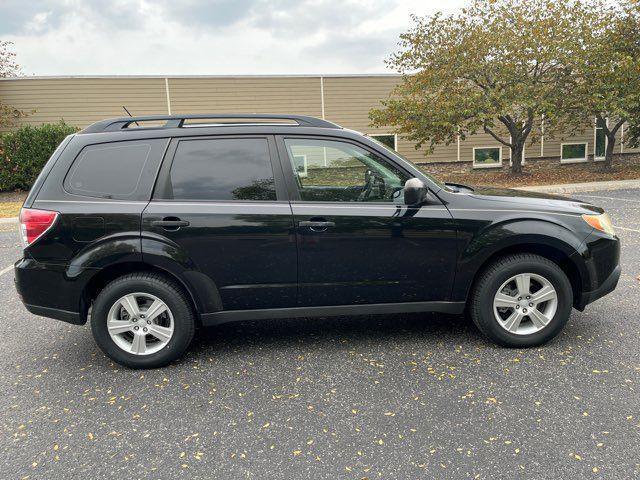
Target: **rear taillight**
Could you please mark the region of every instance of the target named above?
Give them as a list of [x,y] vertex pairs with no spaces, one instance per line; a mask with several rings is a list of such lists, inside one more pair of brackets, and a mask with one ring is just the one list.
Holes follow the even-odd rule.
[[53,226],[58,216],[59,212],[26,208],[22,208],[19,217],[21,238],[24,246],[25,247],[29,246],[45,233],[49,229]]

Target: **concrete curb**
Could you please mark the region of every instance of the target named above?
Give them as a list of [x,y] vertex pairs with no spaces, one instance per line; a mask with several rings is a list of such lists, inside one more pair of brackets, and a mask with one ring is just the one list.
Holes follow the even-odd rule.
[[537,186],[517,187],[518,190],[541,192],[542,193],[550,193],[567,194],[592,191],[614,190],[632,188],[640,188],[640,180],[620,180],[618,181],[609,181],[589,182],[569,184],[545,185]]
[[19,222],[17,217],[9,217],[7,218],[0,218],[0,224],[11,224]]

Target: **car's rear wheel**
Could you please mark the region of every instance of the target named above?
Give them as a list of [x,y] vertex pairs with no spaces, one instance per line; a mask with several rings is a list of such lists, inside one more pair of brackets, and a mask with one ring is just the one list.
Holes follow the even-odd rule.
[[91,326],[94,337],[99,347],[114,361],[131,368],[154,368],[163,366],[183,355],[193,338],[195,327],[195,320],[190,303],[180,288],[163,276],[151,273],[134,273],[119,278],[111,282],[100,292],[93,305],[91,316]]
[[555,337],[562,329],[568,320],[571,312],[573,301],[573,291],[569,279],[557,264],[541,256],[532,254],[516,254],[500,258],[483,271],[475,284],[470,301],[470,316],[481,332],[499,345],[511,347],[531,347],[543,344]]

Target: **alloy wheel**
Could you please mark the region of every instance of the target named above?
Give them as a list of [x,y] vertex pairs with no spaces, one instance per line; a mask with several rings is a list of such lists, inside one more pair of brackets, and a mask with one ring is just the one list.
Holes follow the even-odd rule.
[[550,281],[540,275],[532,273],[521,273],[510,278],[500,286],[495,295],[493,302],[493,309],[494,315],[500,326],[512,334],[521,335],[528,335],[538,332],[546,327],[553,318],[557,310],[558,304],[558,294]]
[[107,327],[110,337],[117,346],[128,353],[136,355],[150,355],[159,351],[169,343],[174,334],[174,319],[171,311],[167,305],[156,296],[146,293],[137,292],[125,295],[116,301],[109,310],[107,321]]

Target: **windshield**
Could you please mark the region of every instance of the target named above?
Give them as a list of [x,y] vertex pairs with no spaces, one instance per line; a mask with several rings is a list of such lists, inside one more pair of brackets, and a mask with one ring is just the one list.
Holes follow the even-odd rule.
[[[415,165],[409,159],[395,150],[391,148],[385,144],[374,138],[369,136],[368,138],[370,139],[378,145],[384,148],[388,152],[394,156],[398,157],[403,160],[410,164]],[[450,190],[445,184],[431,175],[427,173],[420,169],[422,174],[428,178],[435,184],[439,187],[443,189]]]

